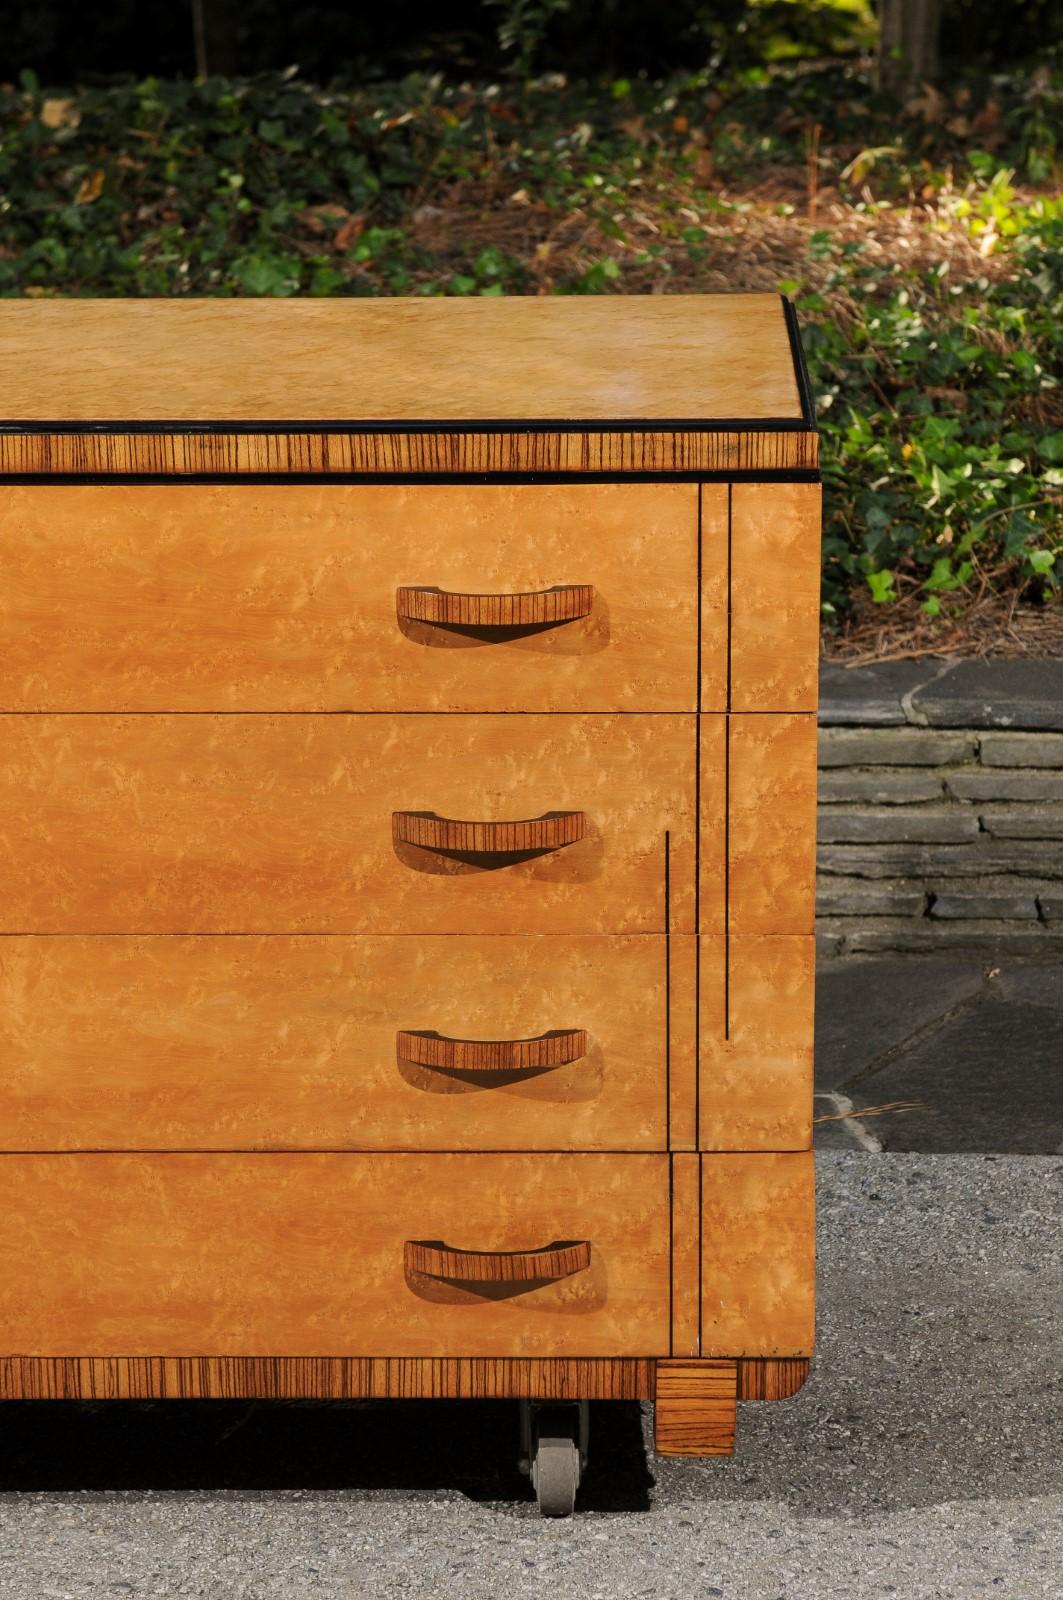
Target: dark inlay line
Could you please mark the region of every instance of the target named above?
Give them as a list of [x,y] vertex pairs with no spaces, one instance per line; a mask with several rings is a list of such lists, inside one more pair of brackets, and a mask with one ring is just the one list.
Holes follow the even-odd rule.
[[[812,428],[803,409],[802,417],[748,417],[701,419],[646,418],[526,419],[379,419],[375,420],[321,419],[258,420],[250,419],[195,420],[171,418],[141,420],[114,418],[87,420],[55,419],[4,419],[0,424],[0,436],[221,436],[376,436],[394,438],[417,435],[461,436],[520,435],[687,434],[809,432]],[[790,333],[792,351],[796,334]],[[791,327],[792,308],[786,324]]]
[[699,1357],[703,1347],[703,1185],[704,1157],[699,1153],[698,1158],[698,1311],[697,1348]]
[[727,501],[727,525],[726,548],[727,577],[726,596],[726,625],[727,629],[726,650],[726,709],[729,715],[732,708],[732,638],[733,604],[732,566],[733,544],[732,522],[733,518],[733,487],[729,482]]
[[804,424],[809,430],[816,430],[817,424],[814,400],[795,307],[789,297],[783,296],[783,308]]
[[725,720],[724,777],[725,781],[724,852],[724,953],[723,969],[724,985],[724,1041],[730,1040],[730,1016],[729,1009],[730,987],[730,770],[731,718],[729,714]]
[[666,1148],[671,1150],[670,1082],[671,1078],[671,984],[670,967],[671,945],[670,908],[670,832],[665,830],[664,864],[665,930],[665,1055],[666,1073],[665,1096]]
[[647,470],[584,472],[571,471],[391,472],[336,472],[325,469],[311,472],[98,472],[0,472],[0,485],[71,486],[181,486],[226,485],[266,486],[333,485],[427,485],[450,486],[486,485],[519,486],[580,484],[623,485],[634,483],[695,483],[708,482],[821,483],[821,471],[812,468],[766,469],[704,469],[700,471]]

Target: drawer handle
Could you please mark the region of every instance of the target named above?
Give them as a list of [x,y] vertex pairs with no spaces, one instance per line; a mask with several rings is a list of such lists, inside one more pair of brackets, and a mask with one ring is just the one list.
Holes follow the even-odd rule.
[[568,1277],[587,1269],[591,1260],[591,1247],[589,1241],[555,1241],[537,1250],[505,1252],[472,1251],[456,1249],[439,1240],[406,1240],[404,1248],[405,1271],[454,1282],[481,1284],[539,1283]]
[[509,1073],[516,1071],[540,1071],[564,1065],[579,1059],[587,1053],[588,1043],[587,1032],[582,1029],[551,1030],[537,1037],[506,1040],[483,1040],[452,1038],[433,1031],[400,1030],[397,1035],[398,1052],[402,1058],[415,1064],[439,1070]]
[[548,812],[537,818],[506,822],[465,821],[445,818],[431,811],[397,811],[393,813],[394,841],[440,852],[464,855],[537,854],[557,850],[582,840],[586,833],[586,815],[581,811],[562,811]]
[[495,594],[451,592],[428,586],[401,586],[396,591],[397,614],[400,620],[428,623],[446,627],[488,629],[548,628],[584,618],[590,614],[594,599],[594,586],[566,584],[535,592]]

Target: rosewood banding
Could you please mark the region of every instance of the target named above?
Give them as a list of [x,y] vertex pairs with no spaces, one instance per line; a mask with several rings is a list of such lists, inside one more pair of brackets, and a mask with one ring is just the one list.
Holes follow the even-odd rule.
[[506,1073],[516,1071],[549,1069],[572,1062],[587,1054],[588,1036],[584,1029],[552,1030],[537,1037],[506,1040],[485,1040],[452,1038],[429,1031],[400,1030],[397,1035],[397,1051],[402,1060],[438,1070]]
[[407,1272],[464,1283],[536,1283],[569,1277],[588,1268],[591,1261],[591,1247],[588,1241],[556,1241],[539,1249],[509,1252],[473,1251],[455,1248],[435,1240],[408,1240],[404,1248],[404,1262]]
[[449,853],[475,855],[498,855],[553,851],[580,841],[586,835],[586,817],[582,811],[548,812],[537,818],[505,822],[468,821],[444,818],[432,812],[396,811],[393,815],[393,833],[396,842]]

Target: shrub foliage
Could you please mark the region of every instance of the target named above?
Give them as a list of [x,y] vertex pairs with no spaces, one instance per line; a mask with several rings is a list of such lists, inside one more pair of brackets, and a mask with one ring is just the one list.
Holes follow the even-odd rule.
[[904,596],[931,616],[958,611],[986,583],[1050,597],[1063,541],[1063,406],[1059,330],[1063,323],[1063,204],[1058,197],[1059,82],[1049,72],[960,83],[901,108],[877,99],[858,67],[831,66],[650,80],[614,78],[580,86],[556,77],[477,88],[425,73],[357,89],[319,88],[291,73],[247,79],[163,80],[45,92],[30,73],[0,91],[0,295],[335,295],[649,292],[749,287],[790,292],[799,306],[824,434],[826,487],[825,606],[837,616],[857,591],[881,601]]

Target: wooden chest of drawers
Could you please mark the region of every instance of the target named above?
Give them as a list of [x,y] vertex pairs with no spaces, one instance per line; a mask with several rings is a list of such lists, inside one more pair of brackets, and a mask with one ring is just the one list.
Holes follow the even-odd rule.
[[584,301],[8,302],[0,305],[0,1209],[0,1397],[505,1395],[531,1402],[532,1445],[559,1423],[547,1403],[655,1396],[658,1448],[675,1453],[727,1453],[738,1398],[783,1398],[804,1380],[813,1334],[813,1174],[810,1148],[818,523],[817,442],[792,312],[774,295]]

